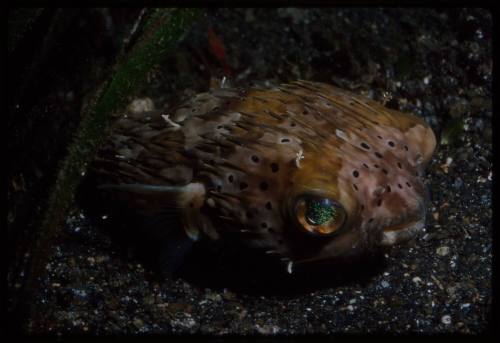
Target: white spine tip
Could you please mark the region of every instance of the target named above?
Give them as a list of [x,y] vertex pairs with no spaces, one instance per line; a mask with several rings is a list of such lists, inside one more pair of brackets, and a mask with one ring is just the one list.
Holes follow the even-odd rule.
[[297,168],[301,168],[300,161],[305,158],[304,157],[303,150],[300,150],[300,151],[296,153],[295,164]]
[[292,274],[293,270],[293,261],[289,261],[287,265],[287,272],[290,274]]
[[339,129],[336,129],[335,134],[336,132],[336,136],[346,141],[348,140],[348,138],[345,132]]
[[180,128],[180,125],[175,122],[169,118],[169,115],[161,115],[161,116],[165,121],[168,124],[172,127],[175,128]]

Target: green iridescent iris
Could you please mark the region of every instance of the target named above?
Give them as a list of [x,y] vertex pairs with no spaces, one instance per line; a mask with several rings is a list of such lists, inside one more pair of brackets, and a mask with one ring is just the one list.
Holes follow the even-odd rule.
[[306,216],[309,223],[313,225],[323,225],[331,220],[335,220],[337,214],[336,209],[331,202],[326,199],[325,200],[319,201],[312,200],[307,203]]

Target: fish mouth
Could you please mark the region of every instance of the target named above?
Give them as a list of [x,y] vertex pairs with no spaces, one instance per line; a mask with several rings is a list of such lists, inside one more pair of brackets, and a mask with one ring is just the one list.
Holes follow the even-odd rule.
[[389,246],[406,241],[410,240],[416,236],[418,232],[422,231],[425,225],[425,220],[415,220],[413,221],[399,224],[384,228],[382,234],[381,245],[385,246]]

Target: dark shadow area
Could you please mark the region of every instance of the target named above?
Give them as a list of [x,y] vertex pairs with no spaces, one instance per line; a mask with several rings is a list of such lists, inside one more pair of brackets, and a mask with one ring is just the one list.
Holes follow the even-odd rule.
[[206,243],[197,245],[187,257],[178,275],[189,282],[199,286],[214,289],[222,289],[227,288],[237,293],[256,295],[278,296],[288,298],[323,289],[355,284],[366,284],[376,275],[380,274],[387,265],[381,253],[360,257],[354,260],[330,262],[294,266],[292,274],[286,272],[286,264],[272,261],[265,255],[260,255],[250,249],[235,251],[219,249]]
[[136,259],[153,272],[153,278],[159,281],[167,277],[178,277],[201,288],[220,290],[226,288],[238,293],[290,297],[321,289],[350,284],[364,284],[370,281],[372,277],[382,272],[386,266],[382,251],[361,255],[350,259],[294,265],[292,274],[287,272],[287,263],[270,257],[262,251],[238,245],[233,245],[229,242],[221,243],[204,240],[192,242],[184,233],[180,222],[167,222],[163,225],[157,225],[148,218],[137,215],[133,210],[113,199],[107,199],[95,192],[90,176],[82,184],[78,193],[78,201],[93,224],[108,235],[124,257]]

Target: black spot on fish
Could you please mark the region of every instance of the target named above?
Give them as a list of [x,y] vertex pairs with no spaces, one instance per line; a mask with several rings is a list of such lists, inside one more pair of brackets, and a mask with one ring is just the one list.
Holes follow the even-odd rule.
[[264,181],[263,180],[260,184],[260,189],[263,191],[267,190],[269,187],[268,183]]
[[278,164],[273,162],[272,164],[271,162],[271,166],[270,164],[272,172],[274,173],[278,172],[279,168],[279,165]]
[[370,148],[371,147],[367,144],[363,142],[362,144],[361,142],[361,147],[363,147],[365,149],[369,150]]

